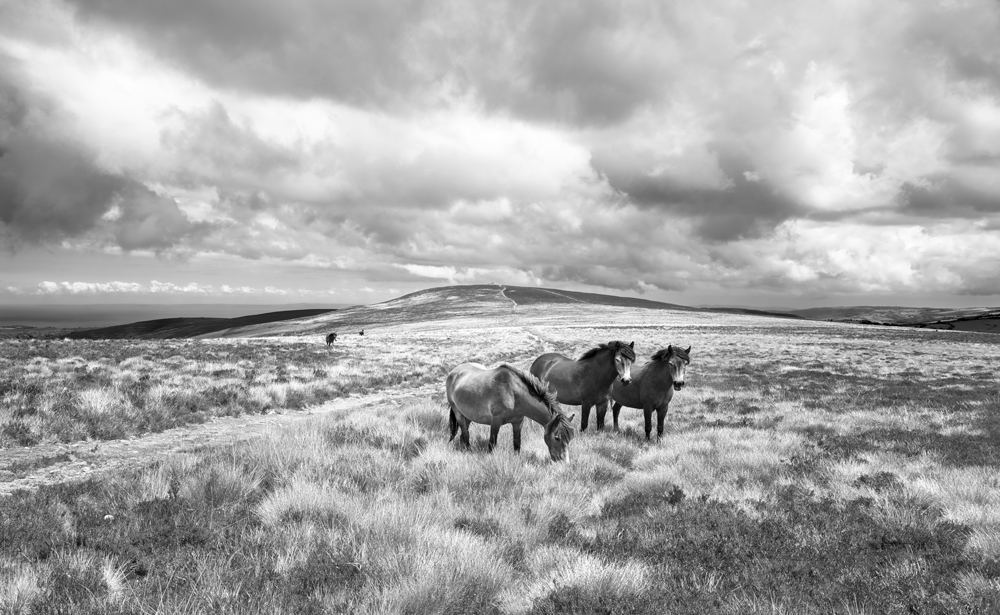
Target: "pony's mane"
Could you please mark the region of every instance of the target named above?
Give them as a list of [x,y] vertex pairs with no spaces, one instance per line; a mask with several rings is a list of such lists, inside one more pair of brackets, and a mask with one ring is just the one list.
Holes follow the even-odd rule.
[[634,351],[630,345],[620,341],[613,341],[601,344],[598,346],[587,351],[581,356],[579,360],[586,360],[605,350],[610,350],[615,351],[620,350],[623,356],[630,361],[635,361],[636,357]]
[[557,401],[557,394],[538,378],[529,372],[510,364],[504,363],[499,366],[508,369],[517,375],[527,386],[530,392],[540,400],[544,402],[553,414],[559,414],[559,407]]
[[671,346],[670,348],[661,349],[651,356],[651,360],[656,361],[665,361],[672,355],[676,355],[685,360],[690,360],[687,352],[680,348]]

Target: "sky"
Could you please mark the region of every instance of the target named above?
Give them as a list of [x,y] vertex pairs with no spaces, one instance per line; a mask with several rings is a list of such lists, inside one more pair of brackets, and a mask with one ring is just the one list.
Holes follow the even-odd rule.
[[801,307],[836,305],[1000,306],[1000,1],[754,1],[574,0],[473,2],[406,0],[0,0],[0,303],[372,303],[427,287],[475,283],[540,286],[635,296],[680,303]]

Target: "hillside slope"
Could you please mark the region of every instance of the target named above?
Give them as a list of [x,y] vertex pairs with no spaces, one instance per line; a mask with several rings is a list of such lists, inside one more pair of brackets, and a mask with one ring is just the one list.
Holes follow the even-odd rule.
[[856,322],[867,321],[879,324],[910,325],[925,325],[937,322],[949,322],[998,316],[999,309],[984,307],[962,308],[938,308],[887,306],[837,306],[790,310],[791,313],[813,320],[829,320],[843,322]]
[[209,318],[189,317],[158,319],[100,328],[74,331],[64,334],[68,339],[170,339],[189,338],[208,335],[224,330],[273,322],[280,322],[325,314],[333,310],[316,309],[279,311],[233,318]]
[[322,334],[333,332],[340,334],[356,334],[367,328],[426,321],[437,321],[469,316],[500,317],[510,313],[515,304],[503,294],[503,287],[495,285],[469,285],[434,288],[423,290],[381,303],[364,306],[357,306],[309,318],[286,322],[272,322],[248,326],[236,327],[208,335],[203,337],[247,337]]

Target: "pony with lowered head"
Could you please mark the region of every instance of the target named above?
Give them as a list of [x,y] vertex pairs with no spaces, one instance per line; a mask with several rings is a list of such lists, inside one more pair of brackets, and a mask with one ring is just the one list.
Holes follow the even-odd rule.
[[544,440],[553,461],[568,460],[568,446],[573,438],[572,417],[567,418],[560,412],[555,393],[542,381],[521,369],[505,363],[491,369],[477,363],[468,362],[455,367],[446,377],[446,393],[449,405],[450,442],[461,428],[460,442],[470,449],[469,423],[490,424],[489,452],[495,448],[500,427],[508,423],[513,426],[513,450],[520,451],[522,421],[526,417],[544,426]]
[[[633,383],[627,387],[614,383],[611,390],[612,409],[614,428],[618,430],[618,420],[620,409],[624,406],[643,409],[644,413],[646,438],[650,439],[652,412],[657,411],[657,435],[661,438],[664,428],[664,420],[671,400],[675,391],[680,391],[685,385],[685,370],[690,361],[690,346],[686,349],[677,348],[672,345],[655,353],[649,362],[637,367],[633,371]],[[607,410],[606,404],[599,411],[598,424],[603,424],[603,416]]]
[[[618,381],[623,386],[628,386],[632,379],[630,371],[635,357],[634,342],[627,344],[620,341],[611,341],[587,351],[576,361],[558,353],[543,354],[534,361],[530,369],[531,374],[548,383],[556,392],[560,404],[581,406],[581,433],[587,429],[591,407],[597,406],[599,410],[606,405],[612,383]],[[599,420],[598,429],[604,425]]]

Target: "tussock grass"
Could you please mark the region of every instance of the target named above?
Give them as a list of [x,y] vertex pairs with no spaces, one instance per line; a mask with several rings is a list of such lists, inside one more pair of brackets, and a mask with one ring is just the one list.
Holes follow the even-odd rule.
[[494,454],[485,454],[486,426],[475,426],[471,453],[447,441],[446,409],[439,393],[366,405],[281,427],[241,444],[170,456],[113,479],[17,494],[0,502],[0,609],[26,613],[62,612],[219,613],[980,613],[1000,609],[1000,526],[994,440],[1000,433],[995,379],[1000,345],[976,336],[760,320],[742,317],[607,310],[588,323],[571,312],[519,306],[516,316],[388,329],[331,349],[298,339],[18,347],[20,361],[0,357],[0,369],[17,376],[0,385],[0,419],[5,446],[95,436],[112,425],[127,435],[222,415],[301,407],[336,396],[433,383],[443,392],[443,376],[456,363],[509,361],[526,367],[541,352],[554,349],[574,356],[606,339],[635,339],[644,356],[671,342],[694,345],[687,387],[675,396],[662,440],[646,443],[637,409],[622,412],[622,431],[588,432],[574,440],[570,463],[550,464],[538,425],[525,423],[521,455],[512,453],[507,427]]
[[438,382],[454,364],[470,359],[489,363],[529,356],[533,343],[522,333],[505,329],[493,331],[492,344],[469,357],[468,348],[480,346],[481,331],[461,331],[447,335],[382,332],[328,349],[319,337],[241,340],[75,341],[70,343],[17,340],[0,340],[4,357],[0,364],[0,447],[134,436],[203,421],[215,417],[300,409],[342,396],[368,393],[389,388]]

